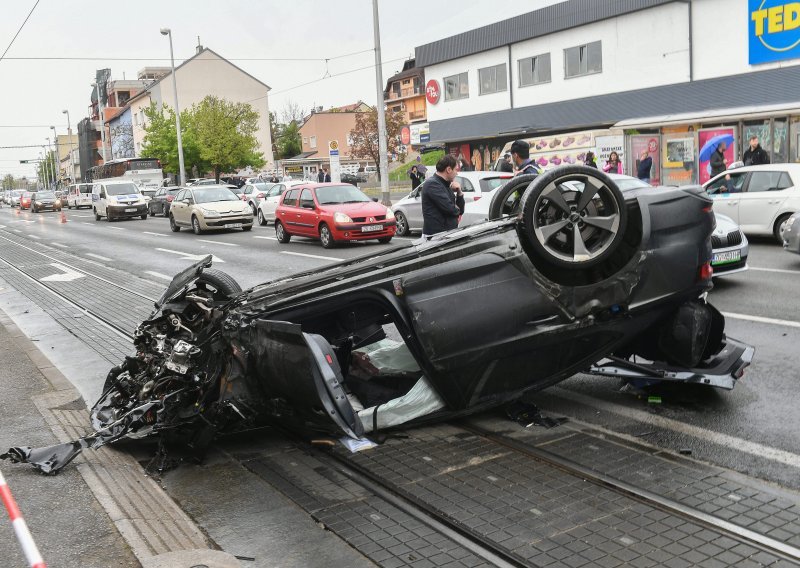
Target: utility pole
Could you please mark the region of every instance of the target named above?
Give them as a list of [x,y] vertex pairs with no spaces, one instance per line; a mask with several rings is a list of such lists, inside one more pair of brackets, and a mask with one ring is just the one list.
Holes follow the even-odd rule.
[[68,135],[70,146],[70,171],[69,178],[71,183],[76,183],[76,179],[74,165],[74,146],[71,129],[70,118],[68,110],[63,110],[62,113],[66,114],[68,123]]
[[56,182],[56,188],[58,187],[58,183],[60,179],[60,157],[56,129],[54,126],[50,126],[53,132],[54,148],[55,148],[54,163],[54,168],[56,172],[55,180]]
[[377,102],[376,106],[378,121],[379,162],[379,167],[381,186],[382,203],[387,206],[391,205],[388,175],[388,166],[385,109],[383,94],[383,85],[381,60],[380,36],[378,6],[378,0],[372,0],[373,10],[373,21],[375,52],[375,69]]
[[174,61],[173,46],[171,32],[170,28],[160,28],[161,35],[169,36],[169,38],[172,78],[175,102],[176,125],[180,176],[178,185],[183,186],[186,180],[185,171],[180,118],[180,110],[178,100],[178,95]]

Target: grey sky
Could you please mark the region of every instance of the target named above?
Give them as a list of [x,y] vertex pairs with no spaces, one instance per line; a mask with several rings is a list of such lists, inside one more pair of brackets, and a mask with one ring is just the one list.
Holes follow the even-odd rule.
[[[160,27],[172,28],[176,65],[193,54],[197,40],[272,87],[270,109],[279,112],[288,101],[295,101],[307,110],[313,105],[328,107],[363,100],[373,105],[376,99],[374,71],[370,68],[295,88],[291,87],[321,78],[326,74],[325,61],[282,62],[240,60],[246,58],[326,58],[373,49],[371,0],[341,0],[335,3],[310,0],[273,1],[141,0],[137,2],[105,4],[86,0],[41,0],[0,66],[0,146],[44,145],[53,132],[47,127],[55,125],[59,134],[66,134],[66,118],[61,111],[69,109],[74,134],[78,122],[88,114],[90,87],[96,69],[111,67],[113,79],[134,79],[142,66],[169,65],[169,41],[158,33]],[[509,0],[407,3],[380,1],[384,80],[399,68],[416,46],[554,3],[550,0]],[[0,53],[3,52],[36,0],[0,0],[3,16],[0,20]],[[35,168],[18,164],[19,159],[36,158],[41,149],[0,149],[0,174],[31,175]],[[331,75],[373,65],[374,57],[372,50],[360,54],[328,61],[327,72]],[[16,60],[20,57],[76,57],[99,58],[91,61],[61,60]],[[115,61],[101,58],[138,58],[134,61]]]

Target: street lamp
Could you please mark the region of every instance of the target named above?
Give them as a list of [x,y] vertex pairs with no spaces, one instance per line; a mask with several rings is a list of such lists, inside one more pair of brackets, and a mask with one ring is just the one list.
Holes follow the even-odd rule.
[[41,183],[41,176],[44,175],[44,182],[42,185],[42,189],[49,189],[49,175],[47,169],[46,161],[42,159],[42,155],[46,149],[42,145],[42,153],[39,154],[40,158],[39,163],[40,161],[39,174],[39,180]]
[[176,123],[178,150],[179,166],[179,181],[178,185],[183,186],[185,182],[185,172],[180,121],[180,112],[178,100],[178,95],[175,71],[172,38],[170,28],[160,28],[161,35],[169,36],[172,77],[173,87],[175,99],[175,105]]
[[55,151],[54,160],[54,168],[56,172],[55,180],[56,182],[56,187],[58,187],[58,183],[60,178],[60,160],[56,129],[54,126],[50,126],[50,128],[53,132],[54,147]]
[[74,165],[74,145],[72,137],[70,119],[68,110],[63,110],[62,113],[66,114],[68,123],[68,135],[70,146],[70,173],[69,178],[72,183],[76,179]]

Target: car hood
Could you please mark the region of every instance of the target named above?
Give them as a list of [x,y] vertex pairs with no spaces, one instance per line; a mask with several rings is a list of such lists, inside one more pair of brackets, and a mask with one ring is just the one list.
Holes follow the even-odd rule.
[[250,208],[243,201],[221,201],[219,202],[214,202],[198,204],[197,206],[201,208],[218,212],[222,214],[227,213],[241,213]]
[[726,235],[731,232],[739,230],[739,225],[734,222],[731,218],[725,215],[719,213],[715,213],[716,223],[716,228],[714,234],[722,235]]
[[341,212],[351,216],[373,216],[386,215],[387,208],[384,205],[370,201],[370,202],[322,205],[320,209],[327,212]]

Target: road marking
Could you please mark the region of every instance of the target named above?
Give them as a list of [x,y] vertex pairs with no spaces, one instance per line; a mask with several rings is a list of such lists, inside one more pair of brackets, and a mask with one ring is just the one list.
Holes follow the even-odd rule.
[[174,278],[172,277],[158,272],[152,271],[145,271],[145,273],[149,274],[157,278],[158,278],[170,281]]
[[346,260],[342,258],[330,257],[319,255],[308,254],[295,252],[285,251],[281,251],[282,254],[285,254],[305,257],[325,260],[336,261],[343,261]]
[[127,230],[127,229],[120,227],[109,227],[110,229],[119,230]]
[[68,248],[68,246],[60,243],[53,242],[49,243],[54,246],[60,247],[63,248]]
[[71,269],[57,263],[49,264],[62,272],[38,279],[41,281],[54,281],[65,282],[72,281],[86,276]]
[[[198,254],[200,255],[190,253],[160,248],[156,248],[155,250],[169,253],[178,255],[183,257],[183,259],[188,260],[198,261],[203,259],[209,255],[203,254]],[[213,255],[212,256],[212,262],[224,263],[225,261]]]
[[87,256],[103,261],[112,261],[112,259],[99,255],[92,253],[86,253],[86,257]]
[[227,246],[232,246],[236,247],[240,245],[235,244],[212,240],[197,239],[198,241],[208,243],[217,244]]
[[22,233],[22,231],[18,229],[13,229],[13,231],[18,233]]
[[29,234],[31,235],[25,235],[29,238],[32,238],[38,240],[42,239],[41,238],[41,237],[35,235]]
[[275,241],[279,240],[275,237],[263,236],[255,236],[252,238],[270,240],[275,240]]
[[580,403],[599,410],[612,413],[648,424],[653,426],[678,432],[759,457],[776,461],[794,467],[800,467],[800,455],[725,434],[712,431],[704,427],[696,427],[680,421],[611,403],[606,402],[570,391],[562,387],[552,387],[547,391],[560,397]]
[[95,226],[96,224],[97,223],[81,222],[82,224]]
[[759,271],[779,273],[794,274],[800,274],[800,270],[777,269],[769,268],[754,267],[750,266],[749,268],[750,270]]
[[726,312],[721,313],[727,318],[764,323],[800,328],[800,323],[793,321],[770,318],[765,317],[748,315]]
[[75,217],[84,218],[91,218],[94,216],[92,215],[80,215],[76,214]]
[[167,234],[161,233],[152,232],[146,231],[144,231],[141,233],[156,236],[168,236]]

